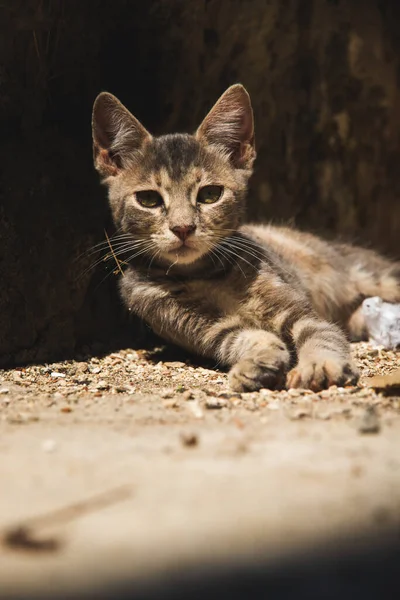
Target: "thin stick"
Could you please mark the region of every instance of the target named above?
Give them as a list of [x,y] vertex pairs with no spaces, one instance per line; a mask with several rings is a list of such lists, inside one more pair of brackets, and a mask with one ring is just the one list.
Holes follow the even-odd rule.
[[31,551],[53,551],[58,550],[61,545],[61,541],[56,537],[48,537],[38,536],[43,528],[65,524],[92,512],[102,509],[129,498],[132,494],[133,490],[131,485],[122,485],[91,498],[57,509],[41,515],[29,518],[17,525],[7,528],[0,537],[4,545],[9,548]]

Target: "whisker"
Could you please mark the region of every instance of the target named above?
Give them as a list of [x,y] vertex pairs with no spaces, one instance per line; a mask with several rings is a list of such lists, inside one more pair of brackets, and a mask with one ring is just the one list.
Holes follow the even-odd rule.
[[[82,275],[86,274],[86,273],[100,264],[107,261],[112,255],[109,250],[106,254],[102,254],[98,259],[93,262],[83,271]],[[123,252],[122,252],[121,248],[118,247],[116,252],[114,248],[114,253],[116,256],[120,256]],[[129,245],[126,249],[126,251],[130,249]]]
[[98,284],[95,288],[95,291],[97,291],[97,290],[111,275],[115,275],[119,272],[115,270],[111,270],[110,272],[105,275],[105,276]]
[[[144,244],[148,242],[148,240],[138,240],[137,242],[133,243],[116,244],[116,247],[113,247],[115,257],[119,257],[127,252],[143,247]],[[106,254],[101,256],[96,260],[89,265],[79,276],[82,277],[102,263],[107,262],[112,256],[113,252],[107,252]],[[110,246],[107,245],[109,250]],[[96,251],[100,253],[100,250]]]
[[[241,260],[247,264],[251,267],[257,272],[257,268],[250,262],[237,252],[236,252],[234,248],[229,246],[224,246],[224,250],[230,254],[230,255],[235,257]],[[239,264],[237,261],[236,265],[240,268]],[[244,273],[241,268],[241,270],[244,276],[246,275]],[[221,250],[221,245],[220,248]]]
[[288,275],[292,275],[291,271],[285,267],[282,261],[274,259],[274,257],[267,253],[267,249],[262,247],[261,245],[251,239],[238,236],[234,236],[223,239],[220,243],[221,244],[229,245],[237,250],[246,253],[256,259],[269,263],[283,271]]
[[[245,279],[247,277],[246,276],[243,270],[237,260],[235,260],[236,256],[239,258],[243,258],[239,256],[241,255],[236,254],[228,249],[229,248],[222,248],[220,245],[218,248],[214,248],[214,251],[219,251],[223,258],[225,258],[230,264],[234,266],[236,265],[238,267],[242,274]],[[233,261],[229,259],[232,255]]]
[[141,249],[137,252],[127,258],[126,261],[128,262],[132,260],[136,257],[148,252],[153,248],[155,247],[155,246],[154,242],[150,241],[148,245]]
[[[116,241],[110,240],[113,245],[114,248],[119,247],[124,244],[138,244],[142,243],[147,240],[137,240],[126,238],[128,239]],[[101,250],[101,249],[105,249],[109,247],[108,241],[104,241],[90,248],[86,253],[87,254],[93,254]]]
[[136,244],[128,243],[119,245],[119,247],[117,244],[116,250],[113,246],[115,254],[119,256],[130,251],[132,251],[136,250],[145,246],[148,241]]
[[[208,251],[210,258],[213,263],[214,269],[217,269],[217,267],[216,263],[214,259],[214,257],[216,257],[215,253],[213,251],[210,247],[208,247]],[[220,261],[222,266],[224,266],[223,265],[222,261]]]
[[161,253],[161,250],[159,249],[157,249],[154,253],[152,257],[148,266],[148,273],[149,273],[151,266],[157,255]]
[[215,256],[217,258],[221,265],[224,270],[225,271],[226,271],[225,266],[223,262],[219,256],[218,256],[213,247],[212,244],[208,244],[208,250],[207,250],[213,263],[215,268],[216,268],[216,265],[213,257]]
[[256,253],[257,251],[250,250],[250,248],[233,242],[229,242],[229,247],[230,247],[243,252],[251,256],[257,260],[260,260],[265,259],[265,255],[260,253]]
[[234,266],[235,263],[232,263],[232,262],[229,257],[225,256],[221,251],[218,251],[215,247],[212,251],[221,263],[222,266],[225,272],[226,272],[226,266],[223,260],[222,259],[224,259],[228,261],[228,263]]
[[105,262],[111,258],[111,254],[109,252],[107,255],[103,256],[97,260],[93,263],[92,263],[85,269],[80,273],[79,278],[81,278],[88,274],[88,273],[94,269],[99,265]]
[[[285,266],[282,260],[277,260],[270,254],[267,255],[265,251],[258,257],[262,260],[267,263],[269,263],[280,270],[286,273],[287,275],[292,276],[292,272]],[[249,250],[244,246],[242,251],[249,252]],[[253,248],[254,253],[255,252],[261,252],[254,248]]]

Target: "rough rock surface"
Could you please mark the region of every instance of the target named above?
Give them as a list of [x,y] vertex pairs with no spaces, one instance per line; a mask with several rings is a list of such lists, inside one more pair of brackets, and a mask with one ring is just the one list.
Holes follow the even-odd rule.
[[361,7],[359,0],[270,0],[200,0],[135,2],[116,0],[111,4],[96,0],[80,1],[3,0],[0,10],[0,166],[0,362],[55,359],[72,353],[78,345],[97,340],[103,342],[125,330],[112,276],[99,285],[107,274],[103,268],[88,270],[91,258],[76,260],[101,238],[109,220],[104,194],[99,188],[91,163],[90,116],[94,96],[104,88],[116,93],[154,133],[194,129],[208,108],[228,85],[239,80],[247,86],[253,98],[257,127],[258,161],[248,205],[251,218],[290,222],[331,235],[350,236],[398,255],[400,172],[397,165],[400,154],[399,122],[400,4],[395,0],[364,0]]

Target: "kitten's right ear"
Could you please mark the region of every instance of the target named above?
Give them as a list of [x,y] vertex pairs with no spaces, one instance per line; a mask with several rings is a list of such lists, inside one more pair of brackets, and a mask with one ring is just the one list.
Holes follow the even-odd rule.
[[98,95],[94,103],[92,117],[93,150],[95,167],[102,177],[108,177],[117,175],[123,169],[132,153],[140,148],[147,140],[151,139],[151,135],[141,124],[125,107],[116,97],[109,93],[103,92]]

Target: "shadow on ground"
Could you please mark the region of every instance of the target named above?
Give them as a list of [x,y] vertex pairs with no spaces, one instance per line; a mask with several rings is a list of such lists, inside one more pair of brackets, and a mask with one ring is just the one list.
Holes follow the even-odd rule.
[[[100,600],[126,599],[149,600],[162,599],[166,600],[213,599],[229,598],[233,600],[245,600],[266,598],[270,600],[327,599],[355,600],[359,598],[366,600],[388,600],[400,597],[400,579],[398,575],[400,560],[400,544],[399,531],[386,537],[372,538],[356,543],[342,542],[304,553],[299,553],[275,564],[258,556],[251,561],[225,563],[167,574],[156,580],[139,583],[135,581],[122,583],[101,591],[79,592],[70,595],[54,592],[53,600],[84,600],[91,597]],[[39,600],[39,597],[19,596],[12,600]]]

